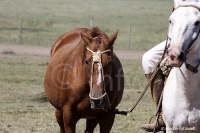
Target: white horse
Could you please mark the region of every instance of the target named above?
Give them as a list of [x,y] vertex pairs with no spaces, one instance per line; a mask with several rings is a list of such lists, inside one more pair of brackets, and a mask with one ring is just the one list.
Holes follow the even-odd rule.
[[165,122],[166,126],[166,133],[200,133],[200,65],[199,67],[200,59],[200,2],[196,1],[174,0],[174,10],[171,15],[169,19],[170,22],[168,34],[168,48],[165,59],[166,57],[170,65],[174,67],[171,71],[166,82],[163,95],[162,107],[163,109],[163,118]]

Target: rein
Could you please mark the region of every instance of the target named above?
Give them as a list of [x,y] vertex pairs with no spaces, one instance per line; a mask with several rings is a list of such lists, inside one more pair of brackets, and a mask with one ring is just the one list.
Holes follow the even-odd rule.
[[[163,59],[167,49],[167,45],[168,41],[167,41],[166,40],[165,48],[162,56],[160,62],[159,60],[158,64],[149,81],[145,87],[145,88],[139,98],[131,108],[127,111],[120,111],[117,109],[106,109],[104,110],[110,113],[117,114],[125,115],[128,116],[135,108],[138,104],[146,92],[151,83],[155,76],[157,72],[160,68],[160,64]],[[94,52],[88,48],[86,49],[91,52],[93,55],[93,59],[91,73],[92,73],[91,76],[91,91],[92,89],[92,83],[93,69],[94,63],[100,63],[101,67],[102,66],[101,61],[101,54],[103,54],[103,53],[111,51],[112,50],[108,50],[101,52],[100,51]],[[104,95],[98,98],[93,98],[89,93],[90,98],[96,100],[103,98],[106,94],[107,95],[106,91],[104,90],[105,92]],[[157,110],[156,114],[158,114],[160,110]],[[104,81],[104,74],[103,76],[103,83]],[[104,89],[105,89],[105,83],[104,85]],[[167,40],[168,40],[168,36],[167,35]],[[103,71],[102,69],[102,73],[103,75]]]
[[[146,92],[151,83],[155,76],[157,72],[160,68],[160,64],[161,62],[164,58],[164,56],[167,50],[168,36],[167,37],[167,38],[164,51],[161,58],[156,67],[156,68],[153,73],[149,81],[145,87],[145,88],[139,98],[135,103],[132,108],[129,109],[126,113],[127,116],[131,113],[138,104]],[[161,107],[158,107],[158,109],[156,113],[157,115],[159,113],[160,109],[159,108]]]

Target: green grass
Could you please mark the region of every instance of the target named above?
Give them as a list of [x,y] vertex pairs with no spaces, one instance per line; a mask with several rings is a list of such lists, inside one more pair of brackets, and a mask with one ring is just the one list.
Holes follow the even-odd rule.
[[[31,101],[35,96],[43,91],[43,80],[46,68],[46,64],[50,58],[43,56],[34,56],[14,55],[10,55],[1,55],[0,60],[0,68],[1,72],[0,77],[0,95],[1,93],[0,102],[0,132],[3,133],[55,133],[59,133],[59,127],[56,122],[56,119],[54,115],[54,108],[48,103],[40,103]],[[149,91],[147,93],[132,113],[128,116],[117,115],[111,133],[117,133],[121,132],[126,133],[131,133],[135,132],[140,133],[145,133],[138,127],[143,123],[147,123],[155,111],[153,105]],[[118,108],[120,110],[128,110],[135,102],[139,97],[144,87],[146,82],[144,76],[141,66],[141,61],[136,60],[132,61],[128,61],[122,60],[122,62],[125,74],[125,90],[123,98]],[[85,126],[85,120],[83,119],[78,122],[77,127],[77,133],[84,132]],[[98,126],[94,133],[100,132]]]
[[110,35],[119,29],[119,33],[118,38],[115,44],[115,49],[120,50],[128,50],[129,34],[129,24],[131,24],[131,39],[130,50],[135,51],[145,51],[167,38],[166,37],[168,24],[168,18],[171,13],[173,1],[169,0],[103,0],[99,1],[95,0],[88,0],[84,1],[80,0],[56,0],[58,1],[50,0],[27,0],[22,2],[21,0],[0,0],[0,43],[15,44],[19,42],[20,30],[20,22],[22,17],[23,19],[22,44],[30,45],[34,45],[51,46],[56,39],[61,35],[66,32],[74,29],[76,22],[76,27],[85,27],[90,28],[90,21],[92,20],[94,26],[96,26],[103,30],[106,34]]

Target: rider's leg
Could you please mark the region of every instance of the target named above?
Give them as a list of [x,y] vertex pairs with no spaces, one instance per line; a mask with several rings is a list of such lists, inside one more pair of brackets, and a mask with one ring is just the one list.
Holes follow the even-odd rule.
[[[164,41],[151,49],[144,54],[143,57],[142,61],[143,67],[147,81],[149,81],[152,75],[152,74],[156,68],[157,64],[160,60],[164,51],[165,45],[166,42]],[[164,86],[164,82],[165,78],[160,69],[159,69],[151,83],[150,87],[151,91],[151,94],[156,107],[156,109],[157,109],[161,94]],[[140,126],[141,128],[142,129],[153,133],[154,127],[156,132],[162,130],[162,127],[165,127],[165,124],[162,118],[162,116],[159,116],[158,123],[157,125],[156,122],[156,121],[151,124],[144,124]],[[162,112],[161,113],[162,115]]]
[[[160,100],[160,96],[161,96],[164,85],[164,76],[161,71],[160,69],[159,69],[152,82],[150,86],[151,92],[152,97],[157,111],[159,100]],[[155,128],[156,133],[157,131],[161,131],[163,126],[164,128],[165,126],[165,124],[163,120],[161,114],[162,116],[162,111],[161,113],[158,120],[157,125],[155,120],[152,124],[143,124],[139,127],[141,127],[141,129],[151,132],[153,132],[154,128]],[[152,73],[148,74],[146,74],[147,81],[149,81],[151,77]]]

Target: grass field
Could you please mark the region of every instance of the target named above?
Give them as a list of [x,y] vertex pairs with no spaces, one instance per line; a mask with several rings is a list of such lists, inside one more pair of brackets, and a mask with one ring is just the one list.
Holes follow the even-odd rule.
[[86,27],[90,28],[91,24],[100,28],[109,35],[113,33],[118,29],[120,30],[116,44],[115,49],[120,50],[129,50],[129,25],[131,23],[130,50],[135,51],[141,50],[145,51],[153,46],[166,39],[166,36],[168,24],[168,18],[171,12],[172,8],[173,0],[100,0],[102,1],[90,0],[83,1],[81,0],[57,0],[56,2],[53,0],[27,0],[22,2],[21,0],[0,0],[0,42],[2,43],[15,44],[19,42],[20,30],[20,26],[21,18],[23,18],[22,40],[22,44],[34,45],[51,46],[57,37],[64,33],[77,27]]
[[[0,133],[32,133],[30,132],[39,133],[54,133],[59,131],[54,114],[54,108],[48,103],[40,103],[32,101],[33,98],[43,91],[43,79],[45,72],[46,64],[49,59],[47,56],[38,56],[40,55],[30,56],[18,55],[13,53],[9,55],[1,54],[0,59],[0,68],[1,72],[0,77],[0,95],[1,93],[0,102]],[[130,116],[125,116],[117,115],[114,125],[112,129],[111,133],[117,133],[121,132],[126,133],[143,133],[145,132],[139,129],[139,125],[142,123],[148,122],[149,118],[153,115],[154,111],[153,103],[150,97],[149,90],[142,100]],[[122,102],[118,107],[118,109],[123,110],[128,110],[134,103],[141,93],[145,85],[145,81],[141,66],[140,60],[129,61],[123,60],[122,61],[125,73],[125,91]],[[84,132],[85,126],[85,120],[80,120],[77,126],[77,133]],[[97,133],[99,132],[98,127],[95,132]]]
[[[173,0],[103,0],[99,1],[95,0],[56,0],[58,1],[50,0],[0,0],[0,44],[11,44],[18,45],[20,36],[20,27],[21,19],[23,19],[22,28],[22,45],[29,45],[50,47],[60,35],[77,27],[87,27],[96,26],[103,30],[106,34],[110,35],[119,29],[118,37],[114,46],[115,50],[141,51],[146,51],[166,38],[168,23],[168,18],[171,13]],[[40,103],[32,101],[35,96],[43,91],[43,80],[46,68],[49,57],[44,55],[26,55],[16,54],[12,49],[0,53],[0,133],[58,133],[59,129],[54,114],[54,108],[48,103]],[[117,115],[111,133],[145,133],[138,127],[143,123],[148,123],[149,119],[155,111],[149,90],[142,100],[133,112],[128,116]],[[124,68],[125,76],[125,92],[121,103],[117,108],[121,110],[128,110],[134,103],[142,92],[146,82],[145,81],[141,65],[141,60],[121,60]],[[85,120],[81,120],[77,125],[77,133],[84,133]],[[129,47],[129,25],[131,25],[130,48]],[[99,133],[98,127],[94,133]]]

